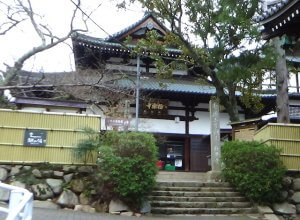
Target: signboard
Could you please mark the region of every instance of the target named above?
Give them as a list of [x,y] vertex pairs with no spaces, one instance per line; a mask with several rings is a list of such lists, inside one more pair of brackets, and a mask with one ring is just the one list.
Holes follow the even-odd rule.
[[36,147],[42,146],[46,146],[47,131],[43,130],[27,129],[25,130],[24,139],[24,146],[38,146]]
[[122,129],[124,130],[128,130],[130,124],[130,120],[126,118],[107,118],[106,117],[105,122],[106,127],[110,127],[109,126],[113,128],[117,128],[118,130]]
[[166,99],[150,99],[148,100],[143,102],[142,109],[142,114],[143,116],[154,117],[167,116],[168,114],[168,100]]

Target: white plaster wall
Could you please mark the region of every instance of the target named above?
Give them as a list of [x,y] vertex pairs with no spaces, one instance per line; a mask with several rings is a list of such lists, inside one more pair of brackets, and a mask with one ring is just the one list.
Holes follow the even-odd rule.
[[[161,133],[185,134],[185,122],[183,121],[176,123],[175,120],[150,119],[147,118],[140,118],[139,121],[139,131]],[[194,116],[199,119],[189,123],[189,133],[197,135],[210,135],[210,119],[209,112],[197,111]],[[228,113],[220,113],[220,129],[231,129],[229,117]],[[98,108],[94,108],[93,111],[87,110],[87,113],[90,114],[94,112],[94,114],[101,115],[101,130],[106,130],[105,123],[105,117],[102,111]],[[180,110],[168,110],[169,114],[176,115],[180,115],[184,116],[186,111]],[[135,118],[132,118],[130,122],[130,130],[135,130]],[[172,106],[176,106],[178,107],[183,105],[179,102],[170,102],[169,105]],[[244,119],[244,115],[240,113],[240,119],[242,120]],[[131,108],[131,113],[135,112],[135,108]],[[200,106],[205,107],[205,104]]]
[[46,108],[38,107],[22,107],[21,110],[26,111],[41,112],[45,112],[46,110]]
[[289,100],[289,105],[300,105],[300,100]]
[[[147,119],[143,118],[139,120],[139,131],[150,132],[165,133],[180,134],[184,134],[185,132],[185,122],[183,121],[178,122],[180,123],[176,123],[175,120],[171,120],[153,119]],[[130,130],[135,130],[135,119],[132,119],[131,122]]]
[[169,101],[169,106],[178,107],[185,107],[181,102],[177,101]]
[[[26,111],[41,112],[52,112],[69,113],[78,113],[79,111],[79,109],[73,109],[67,108],[69,109],[59,108],[47,108],[47,109],[42,107],[23,107],[20,109]],[[48,109],[48,111],[46,110]]]
[[[209,112],[200,111],[196,111],[198,112],[195,112],[195,117],[199,119],[189,123],[189,133],[192,134],[200,134],[209,135],[210,133],[210,117]],[[228,124],[230,123],[229,116],[227,113],[220,113],[220,128],[223,129],[231,129],[231,126]],[[245,119],[243,114],[239,114],[241,120]]]
[[79,110],[76,109],[72,110],[74,109],[70,109],[56,108],[51,108],[50,107],[49,112],[54,112],[69,113],[78,113],[79,115]]

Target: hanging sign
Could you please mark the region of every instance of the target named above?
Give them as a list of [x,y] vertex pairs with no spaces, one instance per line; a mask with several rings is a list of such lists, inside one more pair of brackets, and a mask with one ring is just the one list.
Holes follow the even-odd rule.
[[143,102],[142,109],[142,114],[143,116],[147,116],[151,117],[151,116],[155,117],[160,116],[167,116],[168,114],[168,100],[166,99],[150,99],[148,100]]
[[42,146],[46,146],[47,131],[45,130],[27,129],[26,128],[24,135],[24,146],[35,146],[37,147]]
[[128,129],[130,125],[130,120],[126,118],[106,118],[105,120],[105,124],[108,128],[109,126],[117,129],[118,130],[128,130]]

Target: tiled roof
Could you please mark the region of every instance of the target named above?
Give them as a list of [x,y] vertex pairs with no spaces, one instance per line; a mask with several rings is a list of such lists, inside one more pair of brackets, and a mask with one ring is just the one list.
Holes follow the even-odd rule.
[[105,41],[114,41],[115,39],[120,37],[129,31],[135,28],[141,24],[146,20],[151,17],[155,20],[155,22],[159,24],[163,29],[167,30],[165,26],[158,21],[153,14],[149,12],[145,12],[144,16],[142,18],[131,25],[116,33],[112,35],[105,39]]
[[[172,92],[176,93],[197,94],[201,94],[214,95],[216,91],[214,87],[205,85],[201,85],[197,83],[190,81],[179,79],[171,79],[159,80],[154,78],[142,77],[141,76],[140,85],[142,90],[155,91]],[[133,78],[131,79],[122,79],[117,82],[117,85],[131,88],[135,87],[135,79]]]
[[[292,1],[290,0],[283,0],[275,4],[262,13],[262,15],[257,17],[256,20],[258,22],[260,22],[272,16],[282,9],[290,2]],[[299,0],[295,0],[293,1],[297,1]]]
[[[182,79],[167,79],[161,80],[151,77],[141,77],[140,84],[142,90],[149,91],[154,91],[169,92],[185,94],[195,94],[214,95],[216,94],[216,90],[214,86],[202,85],[196,82]],[[126,78],[117,81],[116,85],[123,87],[131,88],[135,88],[136,84],[135,78]],[[277,95],[275,90],[268,91],[263,91],[266,92],[258,95],[264,99],[275,99]],[[300,95],[299,93],[289,93],[289,97],[299,99]],[[237,91],[236,94],[237,96],[241,96],[241,92]]]
[[[124,45],[120,44],[122,43],[117,43],[109,42],[101,38],[98,38],[82,34],[78,33],[77,33],[72,36],[73,40],[79,41],[80,43],[78,44],[88,44],[84,46],[88,46],[94,48],[103,49],[107,47],[118,48],[122,48],[125,50],[129,50],[135,48],[135,45],[128,44]],[[181,54],[182,52],[181,50],[173,48],[166,48],[166,52],[170,53]]]

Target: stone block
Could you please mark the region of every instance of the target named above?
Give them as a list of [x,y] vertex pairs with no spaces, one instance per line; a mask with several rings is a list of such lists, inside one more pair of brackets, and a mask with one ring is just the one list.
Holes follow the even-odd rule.
[[117,199],[115,200],[111,200],[110,204],[109,205],[109,213],[119,212],[126,211],[130,211],[129,207],[126,205],[121,201]]
[[66,174],[67,173],[75,172],[77,168],[76,166],[72,165],[65,165],[63,166],[63,170]]
[[10,185],[23,188],[25,189],[26,188],[26,184],[19,181],[12,181],[10,184]]
[[132,212],[121,212],[120,215],[123,216],[134,216],[134,213]]
[[31,168],[31,166],[25,166],[24,165],[23,170],[30,170]]
[[265,214],[264,217],[266,220],[281,220],[277,215],[273,214]]
[[71,181],[71,187],[72,191],[77,192],[75,193],[79,193],[83,192],[84,188],[85,188],[84,183],[82,179],[75,179]]
[[99,202],[95,202],[91,205],[96,209],[97,212],[104,213],[108,211],[108,207],[106,203],[101,203],[98,201]]
[[53,176],[53,171],[51,170],[43,170],[42,172],[41,170],[42,177],[47,178],[49,178]]
[[0,165],[0,167],[6,169],[8,171],[10,171],[12,167],[11,165]]
[[89,174],[93,173],[93,168],[90,166],[82,166],[78,168],[78,172],[81,173],[91,173]]
[[283,203],[277,203],[273,204],[273,209],[275,213],[275,214],[290,215],[296,214],[296,209],[295,205],[285,202]]
[[78,196],[70,190],[64,190],[59,197],[57,201],[57,203],[64,207],[71,208],[75,207],[74,206],[79,204]]
[[292,202],[297,204],[300,203],[300,192],[295,192],[291,198],[291,200]]
[[95,213],[96,210],[94,210],[96,209],[88,205],[75,205],[74,211],[79,211],[89,213]]
[[84,205],[88,205],[90,202],[90,198],[88,196],[87,197],[85,193],[81,193],[79,197],[80,204]]
[[273,211],[270,207],[266,206],[258,206],[257,208],[259,213],[262,214],[273,214]]
[[52,198],[54,196],[53,192],[50,187],[46,184],[39,183],[41,184],[32,185],[32,191],[34,194],[34,198],[38,199],[39,200],[45,200],[49,198]]
[[33,169],[32,172],[33,176],[39,178],[43,177],[42,176],[41,172],[37,169]]
[[293,190],[298,191],[300,191],[300,178],[295,178],[293,182]]
[[64,176],[64,172],[58,171],[54,171],[53,174],[54,177],[59,177],[59,178]]
[[63,181],[59,179],[46,179],[46,182],[50,187],[55,194],[58,194],[62,192],[62,185]]
[[6,169],[4,168],[0,168],[0,181],[5,181],[7,179],[8,175],[8,173]]
[[10,176],[14,176],[20,173],[20,168],[18,167],[12,167],[10,171],[9,177]]
[[71,173],[69,174],[63,176],[65,177],[63,177],[66,183],[69,183],[72,179],[74,175],[75,174]]
[[151,211],[151,205],[149,201],[144,201],[141,206],[140,213],[144,214],[145,213],[150,213]]

